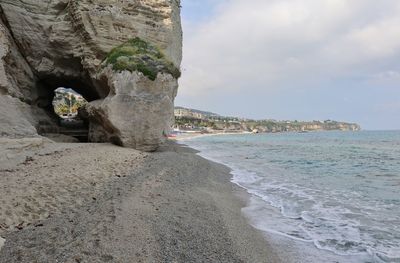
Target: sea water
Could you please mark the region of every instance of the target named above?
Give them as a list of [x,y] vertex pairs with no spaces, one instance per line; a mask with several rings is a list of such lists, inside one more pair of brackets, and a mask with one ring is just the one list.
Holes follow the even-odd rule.
[[[367,255],[371,262],[400,262],[400,131],[364,131],[360,132],[328,132],[230,135],[200,137],[184,142],[199,151],[202,156],[227,165],[232,168],[232,182],[244,188],[252,195],[260,200],[247,211],[255,227],[264,231],[282,235],[306,242],[312,242],[317,248],[330,251],[339,255]],[[279,215],[264,215],[257,212],[269,207],[275,207]]]

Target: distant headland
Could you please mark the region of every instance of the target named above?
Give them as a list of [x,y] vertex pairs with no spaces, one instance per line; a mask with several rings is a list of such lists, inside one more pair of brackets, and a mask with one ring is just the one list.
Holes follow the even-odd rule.
[[182,131],[193,131],[209,133],[218,132],[242,132],[265,133],[290,132],[332,131],[357,131],[361,130],[361,126],[355,123],[351,123],[329,120],[297,121],[265,119],[261,120],[257,120],[234,117],[223,116],[215,113],[182,107],[175,107],[174,116],[175,114],[175,124],[174,129]]

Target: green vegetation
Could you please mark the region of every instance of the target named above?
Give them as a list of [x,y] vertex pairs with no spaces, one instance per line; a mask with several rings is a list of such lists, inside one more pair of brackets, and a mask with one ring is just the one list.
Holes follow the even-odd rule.
[[215,126],[215,122],[211,120],[203,120],[190,117],[175,117],[175,124],[181,126],[192,126],[201,127],[214,128]]
[[359,125],[352,123],[339,122],[330,120],[320,121],[301,121],[297,120],[291,121],[285,120],[281,121],[268,119],[262,120],[241,119],[236,117],[228,117],[200,111],[196,110],[181,108],[178,107],[175,113],[175,126],[183,130],[188,130],[192,129],[199,130],[208,130],[241,131],[246,131],[250,132],[254,131],[261,132],[269,132],[273,133],[278,132],[295,132],[318,131],[343,130],[350,130],[355,131],[361,129]]
[[179,78],[181,74],[180,70],[176,67],[168,60],[160,49],[137,37],[115,48],[110,52],[105,60],[106,65],[112,65],[113,70],[118,71],[127,70],[131,72],[137,71],[142,72],[145,76],[154,81],[157,77],[158,72],[171,74],[174,78]]
[[80,108],[86,104],[87,104],[87,101],[79,95],[63,90],[56,90],[56,94],[53,100],[53,105],[54,111],[59,117],[63,116],[67,114],[71,114],[76,115],[78,112],[79,108]]

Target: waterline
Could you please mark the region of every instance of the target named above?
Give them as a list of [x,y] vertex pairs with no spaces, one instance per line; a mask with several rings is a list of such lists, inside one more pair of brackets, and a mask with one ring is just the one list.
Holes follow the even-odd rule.
[[[252,220],[252,225],[261,230],[280,234],[294,239],[313,243],[320,249],[331,251],[339,255],[369,255],[374,262],[397,262],[400,257],[400,197],[397,192],[400,181],[400,154],[400,132],[366,132],[356,133],[330,132],[332,133],[261,135],[222,136],[193,139],[184,143],[198,150],[203,157],[222,163],[232,168],[233,182],[244,188],[251,194],[258,197],[263,202],[257,202],[257,206],[246,208],[246,212]],[[269,206],[276,208],[278,214],[260,219],[259,211]]]

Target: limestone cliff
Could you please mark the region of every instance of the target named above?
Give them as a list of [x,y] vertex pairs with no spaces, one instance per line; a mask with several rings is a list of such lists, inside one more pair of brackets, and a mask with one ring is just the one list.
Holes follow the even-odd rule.
[[177,89],[177,76],[161,70],[153,80],[141,72],[133,70],[116,70],[104,63],[110,51],[132,39],[138,38],[160,49],[165,59],[179,69],[182,57],[182,36],[180,20],[180,0],[50,0],[46,1],[30,0],[0,0],[0,97],[0,133],[4,136],[34,136],[47,127],[56,126],[52,113],[51,104],[55,89],[59,87],[70,87],[80,93],[90,102],[86,109],[89,126],[89,137],[91,141],[98,142],[109,141],[125,146],[148,151],[155,150],[163,139],[163,134],[170,126],[173,119],[173,104]]
[[224,116],[215,113],[204,111],[180,107],[175,107],[175,119],[176,117],[175,127],[184,130],[199,130],[203,132],[250,132],[265,133],[288,132],[328,131],[361,131],[361,126],[355,123],[341,122],[332,120],[316,121],[287,121],[289,120],[281,121],[269,119],[259,120],[255,120]]

